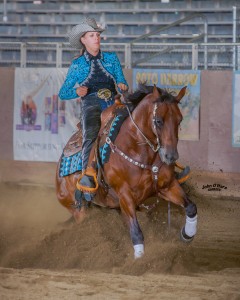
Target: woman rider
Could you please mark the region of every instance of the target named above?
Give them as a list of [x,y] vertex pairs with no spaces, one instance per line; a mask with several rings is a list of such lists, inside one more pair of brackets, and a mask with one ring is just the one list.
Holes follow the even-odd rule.
[[[100,48],[100,43],[101,39],[100,34],[105,30],[99,27],[94,19],[87,18],[79,24],[73,27],[69,35],[69,42],[72,47],[81,50],[80,56],[72,61],[65,80],[59,92],[59,96],[61,100],[67,100],[81,98],[80,106],[81,110],[82,142],[82,172],[83,176],[80,180],[80,186],[88,188],[94,188],[95,184],[92,175],[93,170],[87,170],[88,161],[91,149],[97,137],[101,124],[100,116],[102,111],[111,106],[114,102],[114,96],[117,94],[116,85],[119,92],[128,90],[128,85],[125,78],[117,55],[113,52],[103,52]],[[91,200],[91,194],[84,193],[86,200]]]

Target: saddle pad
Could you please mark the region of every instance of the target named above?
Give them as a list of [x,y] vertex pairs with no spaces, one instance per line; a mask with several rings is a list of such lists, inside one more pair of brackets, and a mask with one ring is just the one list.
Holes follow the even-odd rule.
[[[67,176],[74,173],[82,170],[82,158],[81,156],[82,152],[80,147],[75,148],[71,149],[73,151],[72,155],[68,155],[72,152],[64,149],[61,159],[59,172],[59,176],[62,177]],[[128,112],[126,108],[122,108],[115,111],[116,115],[113,119],[110,128],[108,136],[111,138],[112,142],[114,142],[124,121],[128,116]],[[102,147],[99,148],[101,164],[103,165],[108,162],[111,153],[111,149],[108,143],[104,143]],[[70,141],[75,141],[80,142],[79,137],[81,134],[81,130],[80,130],[70,138]],[[78,153],[73,153],[75,152],[78,148]]]
[[81,157],[82,152],[80,150],[79,152],[71,156],[64,156],[64,154],[62,154],[59,171],[59,176],[62,177],[67,176],[76,172],[82,170],[82,155]]

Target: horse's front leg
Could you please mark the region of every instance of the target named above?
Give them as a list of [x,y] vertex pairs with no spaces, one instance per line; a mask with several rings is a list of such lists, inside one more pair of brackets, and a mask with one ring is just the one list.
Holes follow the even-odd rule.
[[181,239],[186,242],[188,242],[192,241],[197,232],[197,208],[196,204],[191,201],[183,190],[176,179],[171,184],[169,188],[161,190],[160,191],[161,196],[165,199],[172,202],[185,208],[186,216],[186,222],[184,227],[182,228],[181,233]]
[[133,244],[134,252],[134,258],[136,259],[142,257],[144,253],[144,239],[143,234],[139,225],[136,214],[136,210],[134,202],[132,196],[131,198],[131,193],[127,194],[126,193],[126,192],[119,197],[120,201],[120,206],[122,214],[124,217],[126,221],[129,228],[131,239]]

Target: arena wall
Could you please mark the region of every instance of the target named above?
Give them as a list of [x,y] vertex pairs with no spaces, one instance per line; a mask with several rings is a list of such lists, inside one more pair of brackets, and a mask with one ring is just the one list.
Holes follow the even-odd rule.
[[[180,162],[188,165],[193,169],[213,172],[240,173],[240,148],[236,148],[232,147],[232,71],[202,71],[201,76],[201,94],[200,117],[200,137],[199,141],[179,141],[179,148]],[[56,163],[17,161],[13,161],[13,115],[14,93],[14,68],[0,68],[0,81],[1,85],[0,90],[0,134],[1,138],[0,149],[0,181],[4,181],[32,183],[46,184],[53,185],[55,176]],[[132,70],[124,70],[125,74],[130,86],[132,85]]]

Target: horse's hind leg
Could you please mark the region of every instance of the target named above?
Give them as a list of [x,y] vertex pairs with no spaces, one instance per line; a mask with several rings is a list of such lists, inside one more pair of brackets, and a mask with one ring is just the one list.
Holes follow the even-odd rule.
[[181,238],[184,242],[188,242],[192,241],[197,232],[197,208],[196,204],[191,201],[187,196],[177,181],[178,180],[174,180],[171,186],[168,190],[160,191],[160,193],[165,199],[170,201],[185,208],[186,216],[186,222],[184,226],[181,231]]
[[144,253],[144,239],[143,234],[139,225],[136,214],[135,206],[132,199],[127,197],[123,197],[125,198],[120,198],[120,205],[121,211],[127,222],[127,224],[129,228],[131,239],[133,244],[134,252],[134,258],[136,259],[142,257]]

